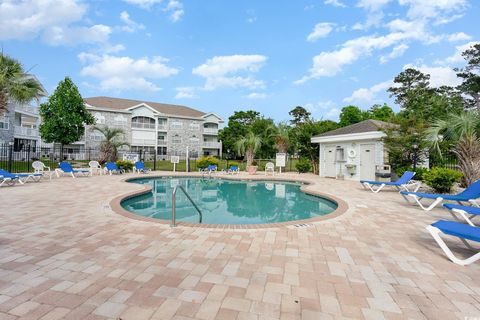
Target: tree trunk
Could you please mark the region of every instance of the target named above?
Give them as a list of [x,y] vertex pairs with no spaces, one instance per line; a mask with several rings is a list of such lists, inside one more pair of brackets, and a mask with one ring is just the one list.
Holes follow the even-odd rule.
[[0,116],[4,114],[7,110],[8,104],[8,98],[6,94],[0,91]]
[[463,137],[458,143],[454,151],[458,158],[459,166],[460,171],[463,173],[462,183],[465,187],[468,186],[480,178],[480,140],[474,134]]
[[247,166],[251,166],[253,162],[254,158],[254,155],[253,150],[249,149],[247,149],[245,155],[247,163]]

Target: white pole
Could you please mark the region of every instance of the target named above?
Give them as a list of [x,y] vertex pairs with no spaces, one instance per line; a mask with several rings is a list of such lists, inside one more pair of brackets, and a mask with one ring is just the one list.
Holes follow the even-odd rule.
[[172,163],[174,164],[173,172],[176,172],[176,162]]
[[187,145],[186,150],[186,172],[189,172],[189,148]]

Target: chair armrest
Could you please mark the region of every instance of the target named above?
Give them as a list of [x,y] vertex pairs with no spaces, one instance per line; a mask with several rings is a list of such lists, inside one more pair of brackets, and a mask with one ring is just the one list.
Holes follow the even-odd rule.
[[475,207],[480,207],[480,200],[474,199],[470,199],[469,202]]
[[50,167],[44,166],[44,171],[51,171],[51,168]]

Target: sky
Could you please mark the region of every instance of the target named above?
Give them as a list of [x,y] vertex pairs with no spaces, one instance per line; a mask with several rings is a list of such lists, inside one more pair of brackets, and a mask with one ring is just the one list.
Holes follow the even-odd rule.
[[106,96],[184,105],[206,112],[214,112],[226,120],[234,111],[254,109],[276,121],[289,120],[288,112],[298,105],[306,107],[314,118],[337,120],[341,107],[354,104],[365,110],[377,103],[387,103],[398,110],[386,91],[395,76],[409,66],[431,75],[432,86],[459,84],[452,68],[465,65],[461,52],[480,39],[480,0],[265,0],[261,1],[189,0],[0,0],[0,41],[3,52],[21,61],[27,71],[35,74],[50,94],[66,75],[77,84],[83,97]]

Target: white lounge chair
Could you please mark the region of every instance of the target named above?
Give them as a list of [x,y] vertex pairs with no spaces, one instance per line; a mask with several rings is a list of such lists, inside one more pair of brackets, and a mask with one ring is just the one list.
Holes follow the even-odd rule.
[[480,228],[453,221],[446,221],[440,220],[426,227],[434,239],[450,260],[455,263],[463,266],[468,265],[480,259],[480,251],[468,258],[464,259],[459,259],[453,254],[451,250],[440,236],[440,233],[457,237],[470,249],[474,250],[473,249],[466,240],[480,242]]
[[39,173],[43,175],[41,176],[48,176],[50,181],[52,178],[53,173],[54,175],[54,171],[51,171],[51,168],[45,165],[43,162],[39,161],[34,161],[32,164],[33,170],[34,168],[34,173]]
[[72,165],[68,162],[64,161],[59,163],[59,167],[55,171],[57,175],[58,178],[62,174],[70,174],[73,178],[77,178],[75,174],[81,174],[87,177],[90,173],[89,169],[84,169],[80,168],[76,169],[72,167]]
[[455,219],[460,221],[460,219],[456,216],[458,215],[464,219],[468,224],[472,226],[476,226],[472,221],[472,219],[477,217],[480,216],[480,208],[475,206],[466,206],[455,204],[447,203],[449,204],[443,204],[444,208],[448,209],[452,215]]
[[98,161],[90,161],[89,164],[90,175],[92,176],[95,174],[102,175],[104,171],[102,167],[101,166]]
[[265,175],[266,175],[270,172],[273,176],[275,173],[275,168],[274,163],[270,162],[268,162],[267,164],[266,162],[265,169]]
[[[375,193],[377,193],[382,190],[385,186],[389,186],[397,188],[398,190],[411,191],[409,187],[413,187],[413,192],[417,192],[421,185],[421,182],[412,180],[416,172],[406,171],[397,181],[393,182],[385,182],[375,181],[361,180],[360,182],[365,189],[369,188],[368,189]],[[374,188],[375,185],[378,188]]]

